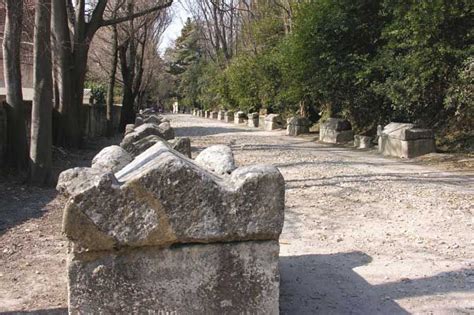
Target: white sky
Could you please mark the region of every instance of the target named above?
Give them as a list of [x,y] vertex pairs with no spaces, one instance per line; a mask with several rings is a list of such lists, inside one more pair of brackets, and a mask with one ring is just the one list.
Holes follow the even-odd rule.
[[163,35],[162,41],[159,46],[159,50],[162,55],[168,47],[172,45],[175,40],[179,37],[182,28],[186,20],[190,15],[185,9],[181,3],[181,1],[177,1],[175,0],[171,8],[173,12],[173,18],[172,22]]

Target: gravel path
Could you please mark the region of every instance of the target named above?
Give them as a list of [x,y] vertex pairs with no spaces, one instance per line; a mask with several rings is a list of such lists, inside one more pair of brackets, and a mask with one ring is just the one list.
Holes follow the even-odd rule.
[[[473,235],[474,173],[443,171],[432,166],[418,165],[411,161],[384,158],[371,151],[358,151],[350,148],[319,144],[314,135],[295,138],[285,136],[283,131],[267,132],[187,115],[168,115],[178,136],[192,136],[193,155],[211,144],[230,144],[239,165],[260,163],[275,164],[286,179],[286,219],[281,241],[280,267],[281,273],[281,310],[283,314],[474,314],[474,240]],[[10,314],[66,314],[66,242],[60,231],[63,199],[56,196],[54,189],[37,189],[0,183],[0,313],[6,310]],[[81,159],[89,161],[97,149],[82,154]]]
[[191,136],[194,153],[212,144],[230,144],[238,164],[270,163],[278,167],[286,179],[286,219],[281,241],[281,310],[283,314],[379,314],[410,313],[459,314],[474,313],[474,216],[474,174],[466,172],[448,172],[402,160],[383,158],[374,152],[360,151],[350,148],[319,144],[314,135],[295,138],[285,136],[284,131],[267,132],[187,115],[170,116],[178,136]]

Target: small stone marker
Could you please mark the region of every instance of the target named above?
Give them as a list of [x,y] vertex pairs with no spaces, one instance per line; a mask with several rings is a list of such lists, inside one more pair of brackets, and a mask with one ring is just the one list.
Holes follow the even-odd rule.
[[330,118],[320,124],[320,141],[329,143],[333,143],[335,144],[348,142],[353,140],[354,134],[352,130],[351,125],[347,120],[335,118]]
[[279,114],[268,114],[265,118],[264,122],[265,126],[265,130],[270,131],[278,129],[282,129],[284,127],[284,123],[283,120]]
[[248,127],[257,128],[259,127],[259,114],[255,112],[253,113],[249,113],[248,116]]
[[239,111],[234,114],[234,123],[236,124],[240,124],[244,123],[244,121],[246,117],[244,112],[243,111]]
[[224,118],[225,122],[230,123],[234,122],[234,112],[232,111],[229,111],[225,112]]
[[307,118],[301,117],[292,117],[287,120],[287,135],[292,136],[297,136],[301,134],[308,134],[311,123]]
[[360,135],[355,135],[354,138],[354,147],[356,148],[363,149],[367,149],[373,147],[373,142],[372,144],[373,139],[372,137]]
[[217,119],[218,117],[218,113],[216,111],[212,111],[210,114],[210,118],[213,119]]
[[417,129],[415,124],[407,123],[391,123],[385,126],[379,139],[379,151],[385,155],[403,158],[412,158],[426,154],[436,152],[434,133],[432,129]]
[[225,111],[221,110],[219,111],[218,112],[218,118],[216,119],[221,120],[223,121],[225,118]]

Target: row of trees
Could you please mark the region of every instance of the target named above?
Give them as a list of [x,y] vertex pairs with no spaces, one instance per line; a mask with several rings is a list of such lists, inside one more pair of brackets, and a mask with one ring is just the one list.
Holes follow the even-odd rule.
[[174,48],[167,52],[167,60],[177,82],[175,93],[183,105],[205,108],[238,108],[248,111],[264,109],[289,114],[297,113],[317,121],[320,117],[339,116],[349,119],[358,133],[374,134],[377,125],[392,121],[408,121],[443,131],[444,135],[472,146],[474,119],[473,73],[474,69],[474,5],[470,0],[356,0],[211,0],[202,2],[189,1],[187,5],[194,18],[188,20]]
[[[123,80],[124,105],[122,109],[122,126],[134,119],[133,104],[144,76],[144,59],[145,51],[156,52],[156,47],[147,47],[146,40],[152,37],[147,35],[162,32],[163,25],[157,26],[155,22],[162,11],[171,5],[172,0],[151,1],[125,0],[75,0],[33,0],[3,0],[6,16],[3,43],[4,69],[8,122],[6,167],[16,171],[29,171],[32,183],[45,184],[51,180],[51,147],[53,142],[58,145],[71,148],[80,147],[82,140],[82,129],[81,113],[90,47],[98,31],[110,27],[113,35],[112,46],[113,57],[109,82],[108,105],[112,105],[117,64],[119,59]],[[34,92],[31,123],[31,137],[28,141],[21,81],[21,51],[24,5],[29,6],[34,5],[35,18],[34,35]],[[127,38],[119,42],[118,28],[127,23]],[[141,58],[137,65],[137,54]]]

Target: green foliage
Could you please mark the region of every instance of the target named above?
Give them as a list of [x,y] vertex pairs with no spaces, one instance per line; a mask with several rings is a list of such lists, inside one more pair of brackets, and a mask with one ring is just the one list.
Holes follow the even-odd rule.
[[188,20],[174,49],[170,72],[178,77],[176,93],[186,105],[204,108],[231,108],[250,112],[263,109],[284,114],[304,114],[315,120],[321,117],[341,117],[349,119],[357,133],[375,134],[376,125],[396,121],[409,121],[436,128],[459,138],[472,138],[473,120],[473,105],[472,60],[474,53],[474,6],[470,0],[337,0],[289,1],[292,17],[285,20],[289,11],[269,0],[258,0],[250,18],[244,20],[239,31],[235,54],[230,61],[219,55],[211,57],[203,53],[206,42],[198,38],[199,22]]
[[107,89],[103,84],[96,83],[90,81],[85,83],[85,88],[90,89],[94,105],[95,104],[100,105],[104,105],[104,107],[106,103]]

